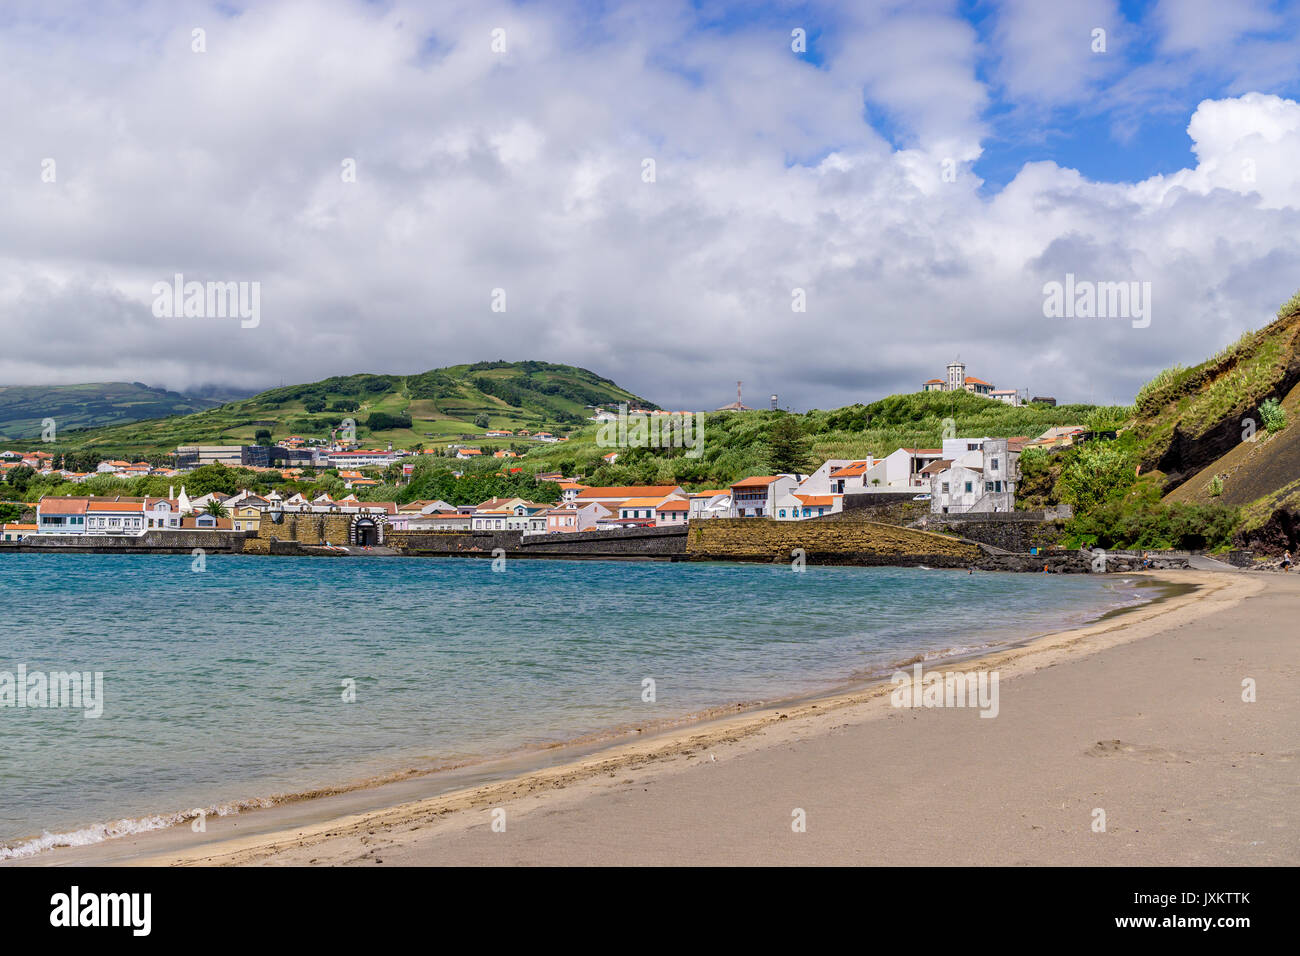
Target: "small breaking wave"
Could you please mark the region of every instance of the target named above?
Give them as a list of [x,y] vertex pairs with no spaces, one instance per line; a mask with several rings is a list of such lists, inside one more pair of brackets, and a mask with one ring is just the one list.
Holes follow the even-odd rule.
[[168,828],[208,816],[228,816],[244,810],[274,806],[277,801],[273,798],[259,798],[223,804],[215,806],[135,818],[123,818],[115,821],[93,824],[70,831],[55,833],[47,831],[36,837],[26,838],[7,844],[0,845],[0,861],[29,858],[55,848],[88,846],[114,839]]

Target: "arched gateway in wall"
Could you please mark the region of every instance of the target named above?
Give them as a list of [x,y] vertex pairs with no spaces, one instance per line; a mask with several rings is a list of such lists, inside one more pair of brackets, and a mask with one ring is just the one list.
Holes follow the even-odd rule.
[[354,517],[349,526],[348,538],[349,544],[360,546],[371,546],[382,545],[384,538],[385,527],[387,523],[387,515],[380,513],[359,513]]

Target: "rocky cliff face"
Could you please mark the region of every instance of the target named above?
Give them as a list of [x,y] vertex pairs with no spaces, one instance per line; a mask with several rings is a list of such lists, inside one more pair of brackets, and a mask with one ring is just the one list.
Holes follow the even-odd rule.
[[1256,429],[1263,429],[1258,407],[1269,398],[1281,400],[1300,382],[1300,311],[1288,313],[1252,337],[1197,367],[1182,373],[1175,383],[1140,398],[1135,429],[1147,443],[1142,462],[1144,471],[1157,470],[1165,474],[1167,493],[1236,448],[1243,440],[1244,420],[1252,419]]

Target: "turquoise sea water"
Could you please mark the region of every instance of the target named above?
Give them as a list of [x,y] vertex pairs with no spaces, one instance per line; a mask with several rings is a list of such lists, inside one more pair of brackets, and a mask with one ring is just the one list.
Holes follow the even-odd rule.
[[[360,781],[407,768],[430,768],[612,730],[687,717],[707,707],[822,692],[880,673],[917,654],[964,653],[1083,622],[1139,598],[1137,591],[1104,577],[989,574],[914,569],[762,566],[731,564],[514,560],[495,573],[489,560],[275,558],[211,555],[203,572],[193,572],[189,555],[54,555],[0,554],[0,671],[103,671],[104,716],[88,720],[77,710],[0,707],[0,858],[34,851],[34,835],[77,832],[79,842],[101,838],[94,825]],[[642,701],[645,678],[655,680],[655,703]],[[356,702],[343,701],[347,680],[355,681]]]

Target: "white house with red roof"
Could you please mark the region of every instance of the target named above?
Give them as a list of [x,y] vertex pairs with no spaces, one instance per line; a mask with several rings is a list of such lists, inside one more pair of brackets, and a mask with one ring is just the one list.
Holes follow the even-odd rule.
[[793,492],[799,483],[799,477],[791,474],[768,476],[754,476],[737,481],[730,486],[732,500],[731,517],[772,517],[776,510],[776,502],[785,495]]
[[947,365],[947,378],[926,380],[921,387],[922,392],[939,391],[963,391],[988,397],[994,397],[995,388],[993,384],[978,378],[966,375],[966,365],[958,358]]
[[775,516],[777,520],[801,520],[811,518],[817,518],[842,511],[843,496],[838,494],[820,495],[792,492],[779,499],[776,504]]

